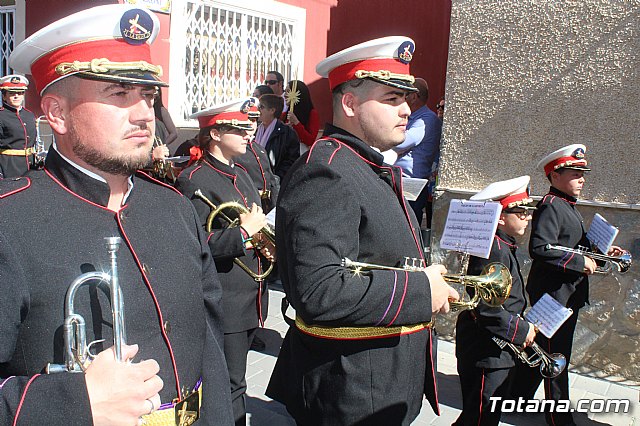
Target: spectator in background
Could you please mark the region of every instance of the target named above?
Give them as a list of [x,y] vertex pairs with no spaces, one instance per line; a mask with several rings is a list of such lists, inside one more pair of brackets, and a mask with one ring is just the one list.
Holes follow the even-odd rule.
[[292,126],[301,141],[300,152],[303,153],[312,146],[316,139],[320,128],[319,117],[317,111],[314,107],[309,90],[305,83],[299,80],[292,80],[287,84],[287,88],[285,96],[285,101],[288,106],[287,123]]
[[[276,71],[269,71],[265,79],[265,85],[272,89],[274,94],[280,96],[284,99],[284,77],[280,72]],[[283,113],[286,113],[288,110],[288,106],[285,101],[283,109]],[[282,114],[278,117],[283,121],[286,120],[286,114]]]
[[161,88],[160,90],[159,88],[154,103],[154,111],[156,119],[156,128],[158,131],[158,122],[162,123],[161,128],[163,128],[164,134],[157,135],[160,137],[163,144],[168,146],[177,140],[178,136],[177,129],[168,111],[163,105]]
[[282,111],[284,106],[284,101],[282,97],[276,94],[265,94],[259,100],[260,124],[256,132],[255,142],[264,148],[267,153],[273,172],[282,179],[293,163],[299,156],[299,139],[295,131],[290,127],[286,125],[278,118],[282,115]]
[[[405,142],[393,148],[399,156],[395,164],[401,167],[405,176],[423,179],[428,179],[432,174],[432,167],[439,154],[442,123],[437,117],[435,113],[428,108],[426,104],[428,97],[428,84],[423,78],[415,78],[414,87],[419,91],[407,94],[407,102],[412,112],[408,120]],[[429,197],[429,185],[426,185],[416,200],[409,202],[420,224],[422,223],[423,211]],[[430,216],[427,223],[430,227]]]
[[265,85],[258,85],[254,90],[253,95],[251,96],[258,98],[263,95],[266,94],[272,94],[274,93],[272,89],[269,86]]
[[275,95],[282,96],[284,92],[284,77],[280,72],[276,71],[269,71],[265,78],[264,84],[270,88]]
[[436,111],[437,117],[441,120],[443,120],[443,116],[445,107],[445,99],[443,96],[436,105]]

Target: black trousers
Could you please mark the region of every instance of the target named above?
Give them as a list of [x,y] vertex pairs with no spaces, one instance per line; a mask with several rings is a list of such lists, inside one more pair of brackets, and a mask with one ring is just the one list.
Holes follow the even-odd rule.
[[508,396],[514,371],[513,367],[496,369],[482,368],[475,367],[472,363],[466,363],[458,360],[458,372],[461,385],[463,400],[463,406],[461,414],[453,425],[456,426],[468,425],[479,426],[499,425],[501,414],[500,404],[498,402],[492,412],[491,407],[492,403],[489,398],[493,396],[504,398]]
[[246,426],[246,410],[245,395],[247,387],[245,377],[246,373],[247,355],[252,341],[256,333],[257,328],[235,333],[224,333],[224,351],[230,378],[232,408],[236,426]]
[[[569,319],[563,324],[550,340],[540,333],[535,338],[540,347],[549,353],[560,353],[564,355],[567,361],[567,366],[560,375],[552,379],[544,379],[545,400],[569,400],[568,366],[571,356],[573,339],[578,317],[578,309],[576,309]],[[543,379],[538,368],[532,368],[520,363],[516,367],[512,392],[513,399],[520,397],[527,400],[533,399],[534,395]],[[571,413],[559,413],[545,412],[546,421],[548,425],[558,426],[575,424]]]

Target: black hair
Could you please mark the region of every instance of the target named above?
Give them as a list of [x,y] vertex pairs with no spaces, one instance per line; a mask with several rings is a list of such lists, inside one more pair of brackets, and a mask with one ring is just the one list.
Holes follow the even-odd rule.
[[[291,90],[295,81],[296,83],[296,91],[300,92],[298,103],[294,107],[294,113],[298,118],[301,123],[305,126],[308,124],[310,112],[314,107],[310,94],[309,90],[306,84],[299,80],[293,80],[287,83],[288,90]],[[292,106],[289,106],[290,111]]]
[[253,92],[258,91],[258,97],[259,97],[265,94],[272,94],[274,93],[272,89],[269,86],[265,85],[257,85]]
[[284,77],[280,72],[273,70],[267,72],[267,76],[269,74],[273,74],[276,76],[276,80],[279,82],[284,82]]

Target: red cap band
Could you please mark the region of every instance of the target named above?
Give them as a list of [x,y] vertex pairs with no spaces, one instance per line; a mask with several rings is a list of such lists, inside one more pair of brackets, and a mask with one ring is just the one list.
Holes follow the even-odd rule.
[[379,59],[369,59],[347,63],[337,67],[329,72],[328,76],[330,85],[330,90],[333,90],[337,86],[347,81],[355,79],[355,75],[358,70],[369,71],[388,71],[392,73],[410,75],[410,70],[409,63],[405,64],[396,59],[388,58],[381,58]]
[[510,204],[515,203],[516,203],[523,200],[527,200],[530,198],[526,191],[521,193],[510,195],[504,198],[499,200],[500,204],[502,205],[503,209],[508,208]]
[[62,47],[41,57],[32,64],[31,73],[34,78],[38,92],[40,92],[50,84],[55,81],[64,77],[56,72],[56,67],[62,63],[73,63],[74,61],[85,62],[89,62],[94,59],[105,58],[113,62],[120,62],[145,61],[151,63],[150,46],[146,43],[138,45],[131,45],[120,39],[109,38],[105,40],[98,40],[76,43]]
[[[198,117],[199,127],[202,129],[218,124],[245,125],[251,125],[251,122],[248,118],[248,114],[240,111],[236,111],[232,112],[224,112],[214,115],[206,115]],[[235,120],[235,123],[232,121]]]
[[562,157],[554,160],[550,162],[544,166],[545,175],[549,175],[553,171],[559,168],[573,166],[582,166],[586,167],[588,162],[584,159],[578,159],[572,156],[568,156],[566,157]]
[[19,83],[13,83],[9,81],[4,83],[0,86],[0,89],[22,89],[26,90],[27,89],[27,85],[26,84],[21,82]]

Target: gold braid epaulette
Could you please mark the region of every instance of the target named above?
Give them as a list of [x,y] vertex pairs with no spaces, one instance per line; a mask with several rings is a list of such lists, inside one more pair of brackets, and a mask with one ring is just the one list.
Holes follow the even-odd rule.
[[87,62],[74,61],[73,63],[66,62],[58,64],[55,69],[57,74],[63,76],[75,72],[88,71],[94,73],[106,73],[110,71],[147,71],[157,75],[158,77],[162,76],[162,67],[157,65],[151,64],[145,61],[121,62],[112,62],[105,58],[97,58]]
[[297,328],[302,332],[306,334],[321,338],[340,340],[361,340],[391,337],[414,333],[429,328],[433,327],[433,321],[411,325],[386,327],[379,326],[365,327],[331,327],[312,325],[308,325],[298,316],[296,316],[295,323]]
[[383,80],[392,80],[392,79],[408,81],[411,83],[415,83],[415,77],[407,74],[403,74],[393,73],[387,70],[372,71],[360,70],[355,71],[355,77],[360,79],[369,77],[373,78],[377,78]]

